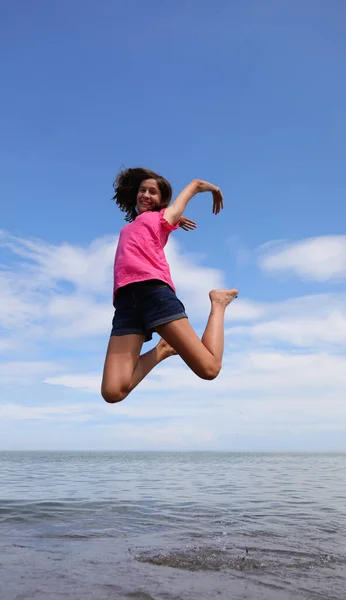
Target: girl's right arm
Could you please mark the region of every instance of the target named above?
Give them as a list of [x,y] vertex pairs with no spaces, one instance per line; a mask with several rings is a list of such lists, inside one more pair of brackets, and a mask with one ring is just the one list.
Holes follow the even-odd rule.
[[195,179],[183,189],[172,204],[172,205],[165,209],[164,218],[172,225],[176,225],[179,221],[184,212],[189,201],[197,194],[203,192],[211,192],[213,196],[213,213],[218,214],[223,207],[223,197],[220,189],[216,186],[210,183],[197,179]]

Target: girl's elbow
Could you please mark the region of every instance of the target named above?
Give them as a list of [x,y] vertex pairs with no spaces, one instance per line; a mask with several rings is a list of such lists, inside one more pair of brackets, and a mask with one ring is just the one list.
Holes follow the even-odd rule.
[[203,184],[202,180],[198,179],[194,179],[191,183],[193,185],[194,189],[197,193],[201,191],[203,186]]

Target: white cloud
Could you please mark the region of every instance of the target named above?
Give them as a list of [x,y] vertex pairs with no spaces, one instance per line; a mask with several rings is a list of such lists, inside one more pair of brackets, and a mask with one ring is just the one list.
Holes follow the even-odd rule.
[[346,235],[330,235],[304,239],[300,241],[291,243],[285,242],[270,243],[263,246],[259,249],[260,253],[259,262],[260,267],[265,271],[275,273],[286,272],[297,275],[303,279],[321,282],[346,279]]
[[[307,397],[304,392],[290,396],[262,395],[256,394],[251,397],[239,397],[235,394],[222,398],[212,395],[207,398],[186,398],[186,402],[166,402],[164,397],[136,397],[115,406],[98,403],[78,404],[53,407],[34,406],[28,407],[22,404],[8,404],[0,409],[0,429],[2,444],[13,426],[11,445],[15,439],[24,448],[38,448],[43,446],[50,448],[141,449],[229,449],[238,445],[242,438],[247,438],[247,449],[252,449],[251,443],[266,445],[270,448],[276,447],[284,449],[295,444],[297,439],[304,442],[307,436],[314,435],[317,442],[317,448],[328,448],[336,433],[342,439],[346,414],[345,400],[334,393],[328,393],[328,408],[326,412],[326,400],[320,397]],[[78,421],[78,428],[73,426]]]
[[96,240],[86,247],[80,247],[65,243],[58,245],[50,244],[42,240],[30,240],[9,235],[5,232],[0,232],[0,244],[5,247],[24,260],[19,266],[22,275],[25,270],[30,279],[35,276],[37,288],[46,287],[50,284],[54,286],[60,281],[71,282],[75,287],[84,291],[91,291],[98,294],[109,292],[109,276],[114,260],[114,255],[117,243],[117,236],[106,236]]
[[71,374],[59,375],[55,377],[50,377],[44,380],[46,384],[62,386],[74,389],[79,389],[86,392],[93,393],[100,393],[101,385],[101,374],[80,373],[82,374]]
[[49,406],[28,406],[17,404],[12,404],[9,403],[0,405],[0,417],[1,421],[12,421],[33,420],[54,421],[61,420],[70,422],[73,421],[89,421],[93,418],[90,414],[86,414],[84,406],[77,405]]
[[[105,237],[82,248],[67,244],[55,245],[3,235],[0,241],[13,254],[7,265],[0,268],[0,325],[3,329],[0,350],[7,355],[12,351],[16,360],[0,363],[0,379],[6,392],[2,397],[0,419],[9,425],[0,433],[7,436],[11,422],[16,422],[11,433],[33,448],[38,439],[47,439],[47,446],[65,447],[117,447],[170,448],[221,447],[231,435],[270,436],[280,428],[290,436],[299,431],[340,431],[344,426],[346,415],[345,389],[346,383],[346,294],[323,294],[289,299],[283,302],[255,302],[240,296],[225,313],[228,324],[224,365],[220,377],[212,382],[201,381],[176,357],[168,360],[154,370],[125,401],[115,406],[107,405],[100,396],[101,368],[112,316],[112,271],[116,237]],[[191,319],[199,326],[204,325],[209,312],[209,290],[224,286],[224,272],[203,265],[203,257],[184,254],[181,248],[172,238],[166,250],[174,280]],[[36,385],[34,399],[27,391]],[[73,428],[72,422],[79,422],[81,429]],[[50,436],[42,434],[49,426]],[[268,247],[261,258],[273,250]],[[32,438],[25,435],[29,426]],[[79,402],[85,392],[86,402]]]
[[196,255],[188,255],[182,253],[179,245],[175,240],[171,238],[165,249],[165,253],[170,266],[171,274],[176,287],[178,295],[182,300],[185,305],[187,314],[193,318],[201,318],[206,319],[210,309],[209,292],[213,289],[219,289],[225,286],[223,273],[217,269],[204,266],[200,264],[200,257]]
[[346,294],[320,294],[292,299],[276,303],[261,304],[261,314],[256,323],[252,323],[245,326],[237,326],[226,329],[226,334],[232,339],[239,337],[243,340],[250,339],[260,344],[271,344],[284,343],[300,348],[305,347],[324,348],[332,346],[346,346]]
[[[174,396],[174,402],[183,406],[186,401],[185,394],[208,398],[223,395],[231,398],[240,392],[245,393],[256,391],[260,395],[292,396],[293,391],[301,394],[302,390],[309,395],[314,396],[325,395],[326,391],[336,390],[341,392],[346,384],[346,356],[323,353],[313,353],[309,354],[279,351],[254,351],[247,353],[226,355],[221,375],[212,382],[203,381],[196,376],[178,359],[170,359],[155,369],[136,389],[131,396],[157,392],[166,396]],[[101,374],[80,373],[75,375],[70,374],[45,379],[45,383],[63,386],[99,394],[100,388]]]
[[0,340],[0,353],[11,352],[16,348],[16,344],[17,345],[15,341],[9,337],[1,339]]
[[[48,338],[52,340],[84,338],[99,335],[107,336],[110,330],[113,313],[112,300],[113,272],[114,255],[118,236],[108,236],[95,240],[85,247],[77,247],[67,244],[53,245],[40,240],[29,240],[12,236],[2,231],[0,238],[0,245],[10,250],[14,259],[9,265],[0,267],[0,327],[11,333],[12,344],[6,343],[6,349],[17,348],[28,340],[34,344]],[[171,266],[172,275],[190,316],[196,319],[207,318],[210,305],[208,293],[212,288],[223,286],[223,276],[221,271],[199,265],[199,257],[182,255],[178,244],[172,239],[166,248]],[[13,341],[17,334],[17,344]]]
[[20,386],[29,383],[33,383],[36,381],[42,381],[42,379],[48,375],[61,370],[61,366],[55,361],[37,361],[23,360],[21,361],[4,361],[0,362],[0,381],[3,383],[15,383]]
[[110,333],[112,319],[114,310],[110,302],[99,302],[91,297],[75,294],[76,295],[64,296],[62,295],[53,297],[46,305],[46,317],[49,324],[51,335],[56,338],[68,339],[85,338],[91,336],[103,334],[105,336]]
[[137,448],[154,450],[167,449],[173,449],[190,450],[199,447],[207,448],[212,447],[216,440],[214,430],[206,423],[200,423],[198,428],[191,428],[190,424],[180,418],[169,422],[164,422],[159,425],[145,421],[138,424],[131,422],[119,426],[115,425],[105,425],[98,428],[101,435],[109,439],[117,439],[118,448]]
[[225,321],[251,321],[256,320],[265,315],[268,311],[270,305],[264,303],[249,301],[251,300],[244,300],[238,297],[231,305],[226,312],[225,317]]
[[250,336],[257,339],[262,343],[267,343],[274,344],[278,342],[288,343],[297,347],[309,347],[318,345],[322,346],[329,345],[346,345],[346,315],[339,312],[334,312],[323,319],[306,317],[299,319],[278,319],[257,324],[252,326],[240,327],[236,327],[227,330],[227,334],[242,336]]
[[41,295],[35,288],[35,284],[33,280],[27,281],[27,277],[22,277],[22,273],[8,270],[0,273],[0,326],[6,329],[12,330],[16,327],[23,327],[32,321],[35,321],[37,316],[37,306],[40,306],[42,299]]
[[0,327],[9,332],[12,342],[8,349],[20,349],[31,344],[32,349],[42,341],[64,338],[76,338],[102,334],[106,335],[110,329],[112,314],[112,271],[117,238],[108,236],[95,241],[85,248],[76,247],[66,244],[56,245],[14,237],[1,232],[0,244],[10,250],[14,259],[6,266],[2,265],[0,269]]

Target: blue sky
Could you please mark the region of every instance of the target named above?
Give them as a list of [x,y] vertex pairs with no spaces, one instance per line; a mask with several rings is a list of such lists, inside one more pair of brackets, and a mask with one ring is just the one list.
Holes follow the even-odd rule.
[[[19,2],[0,6],[1,84],[0,197],[1,203],[0,272],[0,449],[121,449],[346,450],[346,268],[345,147],[346,132],[345,35],[346,7],[340,2],[270,0],[263,2],[192,1],[188,3],[85,1]],[[150,167],[168,177],[176,193],[194,177],[205,178],[222,187],[226,208],[218,218],[211,215],[211,198],[205,195],[194,198],[186,213],[199,223],[196,232],[176,232],[166,248],[177,290],[197,331],[201,334],[208,314],[208,289],[221,285],[240,288],[240,296],[227,312],[225,357],[222,375],[214,382],[199,381],[176,357],[164,362],[124,403],[108,407],[99,396],[99,385],[112,314],[112,262],[123,217],[111,201],[113,180],[121,165]]]

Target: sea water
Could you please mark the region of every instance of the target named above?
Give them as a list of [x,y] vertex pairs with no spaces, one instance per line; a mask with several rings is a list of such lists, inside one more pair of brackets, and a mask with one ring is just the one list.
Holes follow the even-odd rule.
[[222,599],[274,600],[346,600],[346,454],[203,453],[113,452],[1,452],[0,458],[0,600],[95,600],[113,599],[162,600]]

